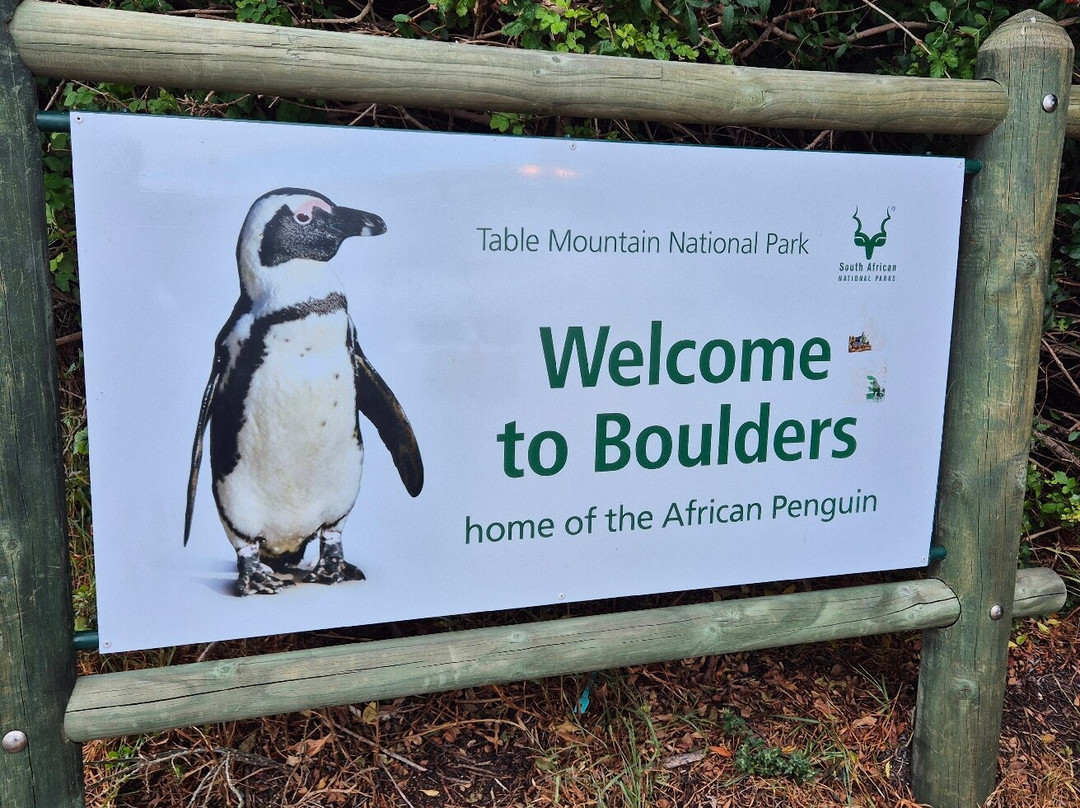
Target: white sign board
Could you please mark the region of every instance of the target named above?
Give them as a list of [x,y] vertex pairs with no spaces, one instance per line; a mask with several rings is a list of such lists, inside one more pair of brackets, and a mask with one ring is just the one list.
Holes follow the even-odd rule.
[[[80,114],[73,130],[101,641],[109,651],[628,595],[925,565],[936,491],[963,178],[962,159],[764,151]],[[206,421],[201,467],[184,545],[193,442]]]

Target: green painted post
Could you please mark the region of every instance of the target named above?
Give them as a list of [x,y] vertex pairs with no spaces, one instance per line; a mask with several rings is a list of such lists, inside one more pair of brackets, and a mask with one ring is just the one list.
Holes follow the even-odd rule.
[[1073,54],[1069,38],[1057,24],[1038,12],[1023,12],[1003,24],[980,48],[977,77],[998,82],[1009,94],[1009,113],[997,130],[972,140],[968,156],[982,161],[983,170],[971,180],[965,202],[938,506],[934,543],[947,549],[947,557],[933,564],[930,573],[947,583],[961,600],[961,618],[954,626],[924,632],[911,776],[916,799],[937,808],[975,808],[984,804],[995,784],[1014,588],[1045,290]]
[[40,138],[34,122],[37,105],[34,81],[19,58],[7,27],[18,0],[0,0],[0,736],[4,741],[0,756],[0,804],[6,808],[72,808],[83,805],[81,748],[65,739],[62,729],[64,709],[74,683],[75,667],[59,431],[55,350],[50,305]]

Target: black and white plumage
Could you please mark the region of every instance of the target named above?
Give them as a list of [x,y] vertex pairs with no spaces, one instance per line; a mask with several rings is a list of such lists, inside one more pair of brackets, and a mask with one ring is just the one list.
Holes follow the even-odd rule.
[[[358,495],[364,455],[358,412],[372,422],[391,455],[406,489],[415,498],[423,488],[423,466],[414,432],[395,396],[361,351],[342,288],[330,263],[347,237],[381,235],[386,224],[375,214],[334,205],[327,197],[309,190],[282,187],[255,200],[240,231],[236,252],[241,291],[232,313],[218,335],[212,371],[204,393],[195,434],[187,496],[184,543],[189,539],[205,430],[210,425],[210,456],[215,502],[225,531],[238,557],[237,595],[275,593],[292,581],[284,573],[302,573],[302,580],[325,583],[364,579],[363,572],[342,558],[341,531]],[[319,559],[312,569],[297,570],[308,544],[319,539]]]

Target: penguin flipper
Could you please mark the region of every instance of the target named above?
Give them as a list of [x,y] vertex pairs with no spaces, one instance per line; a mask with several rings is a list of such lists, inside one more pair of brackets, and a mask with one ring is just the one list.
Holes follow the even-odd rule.
[[376,428],[393,459],[405,488],[414,498],[422,491],[424,480],[423,464],[416,438],[409,421],[400,404],[386,383],[370,364],[357,343],[355,329],[350,329],[350,347],[352,352],[357,405],[358,409]]
[[187,501],[185,517],[184,540],[184,547],[188,543],[193,515],[194,505],[203,449],[204,434],[210,418],[210,412],[216,390],[221,373],[222,362],[220,352],[215,357],[213,368],[203,395],[194,439],[187,490]]

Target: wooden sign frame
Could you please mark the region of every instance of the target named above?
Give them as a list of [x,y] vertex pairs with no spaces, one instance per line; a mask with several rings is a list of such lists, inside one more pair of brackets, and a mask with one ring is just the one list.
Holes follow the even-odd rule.
[[[1063,137],[1080,135],[1080,95],[1069,85],[1074,49],[1061,27],[1038,12],[1023,12],[1002,25],[980,48],[976,81],[804,73],[496,49],[169,17],[24,0],[0,0],[0,378],[0,734],[11,741],[0,755],[0,801],[29,808],[82,805],[81,753],[74,741],[560,673],[899,630],[924,629],[912,776],[916,799],[939,808],[969,808],[984,801],[994,785],[1011,618],[1059,609],[1066,594],[1061,580],[1049,570],[1015,572],[1046,275]],[[75,677],[43,192],[34,76],[206,88],[443,108],[467,108],[756,126],[965,134],[982,171],[970,181],[964,213],[935,541],[948,555],[930,565],[928,580],[509,627],[159,669]]]

